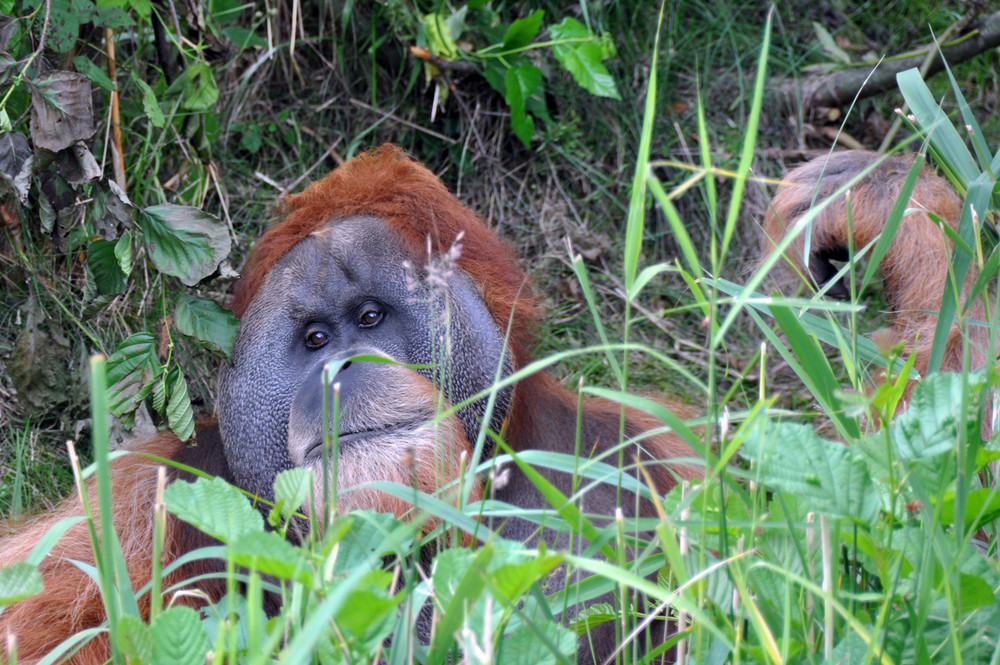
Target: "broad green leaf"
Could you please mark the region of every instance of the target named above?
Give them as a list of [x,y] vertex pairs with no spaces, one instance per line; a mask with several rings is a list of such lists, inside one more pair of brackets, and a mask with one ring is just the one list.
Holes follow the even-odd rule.
[[199,613],[189,607],[175,606],[167,609],[151,623],[152,643],[152,662],[158,665],[204,665],[210,646],[206,632],[202,626]]
[[262,515],[251,506],[247,497],[238,489],[218,478],[207,479],[199,478],[194,483],[179,481],[173,482],[165,489],[165,500],[168,510],[179,518],[212,536],[226,542],[234,541],[244,533],[263,531],[264,524]]
[[178,438],[184,441],[190,440],[194,434],[194,415],[185,378],[179,367],[175,366],[171,369],[168,379],[169,397],[165,414],[170,428]]
[[227,38],[231,42],[241,50],[254,47],[263,48],[267,48],[267,42],[253,32],[242,27],[233,25],[223,28],[222,32]]
[[340,519],[351,521],[353,526],[338,539],[339,544],[336,562],[338,569],[350,569],[374,558],[396,553],[403,553],[410,550],[414,531],[410,525],[399,522],[393,515],[368,511],[352,513]]
[[445,21],[448,32],[452,37],[456,39],[460,37],[465,30],[465,21],[468,10],[468,4],[463,4],[450,15]]
[[140,89],[142,96],[143,109],[146,116],[154,127],[159,128],[164,127],[166,120],[153,90],[145,81],[138,77],[133,70],[131,74],[134,81]]
[[128,0],[128,6],[143,18],[148,18],[152,10],[151,0]]
[[[969,492],[966,498],[965,515],[965,532],[977,529],[990,522],[1000,518],[1000,492],[992,488],[982,488]],[[943,502],[940,513],[941,517],[941,524],[946,526],[954,523],[954,511],[955,497],[954,492],[950,492]]]
[[98,295],[113,295],[123,292],[126,287],[125,275],[122,271],[116,252],[117,242],[112,242],[102,239],[97,239],[90,242],[87,246],[87,259],[88,275],[91,280]]
[[429,13],[423,16],[422,20],[432,52],[436,55],[446,60],[453,60],[460,55],[454,36],[449,27],[447,17],[440,13]]
[[179,80],[183,80],[182,107],[187,110],[196,111],[209,111],[219,97],[219,91],[210,68],[207,64],[199,63],[190,66]]
[[[137,24],[129,12],[122,6],[115,6],[98,0],[93,21],[95,27],[116,29],[134,26]],[[148,17],[151,7],[149,0],[134,0],[133,4],[146,11],[141,11],[137,12]]]
[[217,303],[209,299],[185,296],[178,301],[174,313],[174,324],[178,331],[220,350],[229,358],[232,352],[232,348],[239,325],[239,321],[234,314]]
[[525,65],[521,67],[508,69],[506,77],[506,99],[511,111],[511,123],[513,131],[526,147],[530,147],[530,143],[534,132],[534,119],[526,113],[525,107],[527,99],[531,96],[541,83],[542,73],[535,65]]
[[26,562],[19,561],[4,567],[0,569],[0,606],[17,602],[41,593],[43,589],[42,577],[36,566]]
[[968,413],[962,413],[963,392],[967,391],[971,397],[981,395],[986,383],[982,373],[975,372],[966,375],[948,372],[928,376],[915,387],[907,411],[898,417],[892,427],[894,450],[894,458],[898,461],[911,461],[935,457],[953,452],[955,443],[959,438],[958,430],[962,426],[971,432],[978,430],[976,414],[980,401],[972,398]]
[[248,531],[238,535],[234,540],[230,541],[226,551],[233,562],[240,566],[284,580],[296,581],[309,587],[313,585],[313,577],[308,564],[303,555],[304,550],[300,550],[275,531]]
[[[80,26],[90,21],[94,13],[94,4],[88,0],[52,0],[50,6],[46,37],[46,47],[61,53],[68,53],[75,44],[80,33]],[[44,13],[44,0],[25,2],[25,6],[34,8],[42,7],[42,12],[39,17]],[[41,30],[41,24],[36,21],[36,30]]]
[[439,554],[432,567],[432,577],[436,600],[441,603],[440,621],[430,646],[426,662],[430,665],[439,665],[448,661],[452,648],[453,636],[465,622],[467,614],[480,598],[486,584],[485,572],[494,554],[493,544],[487,543],[474,553],[465,549],[449,549]]
[[151,630],[140,618],[132,616],[123,616],[118,623],[117,640],[120,651],[128,658],[130,663],[140,663],[152,665],[153,640]]
[[545,11],[540,9],[533,12],[527,16],[516,20],[511,23],[504,34],[503,43],[504,50],[520,49],[530,43],[538,34]]
[[116,351],[107,360],[108,401],[110,411],[116,418],[135,410],[152,389],[153,383],[162,374],[163,368],[156,354],[156,340],[153,334],[144,332],[134,334],[122,342]]
[[83,74],[94,84],[109,92],[114,91],[114,84],[108,76],[100,67],[87,57],[79,55],[74,57],[73,62],[77,71]]
[[143,208],[139,220],[148,253],[156,268],[163,273],[177,277],[186,285],[193,286],[214,272],[229,253],[231,244],[228,227],[214,216],[193,207],[167,204]]
[[574,43],[557,44],[553,48],[554,56],[574,78],[578,84],[592,94],[615,99],[621,99],[613,79],[602,62],[606,51],[599,39],[580,23],[574,19],[567,17],[560,23],[549,27],[550,37],[554,40],[587,40]]
[[131,247],[132,235],[130,231],[125,231],[115,243],[114,253],[121,271],[127,278],[131,273],[133,265],[132,249]]
[[574,616],[569,625],[570,629],[574,631],[576,635],[581,637],[593,629],[605,623],[618,619],[620,615],[609,603],[597,603],[588,606]]
[[302,510],[313,485],[312,481],[313,475],[307,470],[303,468],[295,468],[282,471],[277,476],[274,483],[275,497],[275,508],[272,512],[271,521],[272,525],[276,525],[276,519],[275,511],[279,512],[281,517],[287,520],[291,518],[295,512]]
[[403,598],[403,594],[392,595],[387,591],[392,581],[390,572],[379,570],[372,570],[363,575],[358,585],[350,594],[342,610],[335,619],[339,635],[344,641],[334,646],[337,650],[347,649],[351,656],[345,661],[358,663],[370,661],[370,655],[376,651],[385,638],[389,637],[395,624],[396,616],[395,609]]
[[242,3],[241,0],[209,0],[208,5],[209,12],[213,18],[221,24],[225,24],[233,22],[239,19],[241,13],[246,9],[252,7],[252,5]]
[[575,662],[574,658],[577,646],[577,636],[573,631],[548,617],[544,613],[534,597],[526,597],[517,615],[504,632],[497,654],[497,661],[506,665],[554,665],[560,662]]
[[759,483],[767,488],[785,491],[798,496],[815,512],[844,517],[865,523],[875,518],[879,505],[868,471],[856,453],[839,441],[828,441],[820,438],[811,426],[796,423],[774,422],[768,419],[762,419],[749,433],[741,451],[742,456],[753,463],[752,476]]
[[499,595],[509,603],[516,604],[532,585],[542,579],[562,562],[562,557],[556,553],[546,553],[535,556],[531,556],[522,561],[514,561],[504,564],[490,572],[491,591]]

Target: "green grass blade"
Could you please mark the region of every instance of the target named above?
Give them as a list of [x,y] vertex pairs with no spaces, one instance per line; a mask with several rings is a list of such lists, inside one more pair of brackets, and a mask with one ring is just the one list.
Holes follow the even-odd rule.
[[914,68],[897,74],[897,81],[900,91],[922,130],[941,158],[947,162],[951,171],[965,183],[971,183],[979,174],[979,169],[960,136],[931,94],[921,77],[918,70]]
[[644,114],[627,218],[625,236],[624,279],[626,291],[631,292],[633,282],[637,273],[644,230],[644,221],[646,206],[646,187],[648,166],[654,121],[658,117],[656,87],[660,33],[666,1],[662,0],[661,4],[649,71]]
[[[938,371],[943,358],[953,320],[957,310],[957,291],[964,282],[972,257],[964,252],[956,251],[953,260],[952,272],[954,288],[946,288],[943,296],[928,364],[928,373]],[[975,227],[972,220],[972,209],[976,210],[980,220],[985,219],[991,199],[994,182],[986,171],[974,179],[969,186],[958,230],[958,234],[968,246],[974,246]]]
[[768,13],[763,35],[754,87],[754,93],[744,138],[740,161],[736,174],[722,241],[720,260],[720,264],[724,259],[735,229],[747,176],[750,171],[754,157],[754,152],[765,89],[766,75],[766,66],[770,47],[771,27],[774,10],[773,5]]

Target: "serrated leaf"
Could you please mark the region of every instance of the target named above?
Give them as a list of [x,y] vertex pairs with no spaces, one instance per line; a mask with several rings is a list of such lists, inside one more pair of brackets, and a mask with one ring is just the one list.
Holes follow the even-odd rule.
[[163,368],[157,357],[155,337],[150,333],[143,332],[135,334],[123,341],[107,361],[107,373],[109,409],[114,416],[120,418],[125,414],[134,411],[145,397],[149,395],[154,383],[163,372]]
[[598,38],[588,31],[586,27],[574,19],[567,17],[560,23],[549,28],[550,37],[554,40],[588,40],[575,43],[556,44],[552,49],[556,58],[573,77],[579,85],[592,94],[615,99],[621,99],[614,80],[602,62],[606,51]]
[[537,10],[527,16],[513,21],[507,29],[504,35],[503,44],[505,50],[518,49],[530,43],[538,34],[544,14],[544,10]]
[[244,533],[261,532],[264,527],[263,516],[251,506],[247,497],[238,489],[218,478],[206,479],[200,478],[192,483],[180,481],[173,482],[166,488],[165,499],[168,510],[179,518],[206,533],[224,542],[234,541]]
[[179,606],[167,608],[151,624],[152,644],[152,662],[158,665],[204,665],[210,646],[206,633],[202,626],[199,614],[191,608]]
[[137,617],[126,615],[119,620],[117,627],[117,641],[119,649],[128,659],[130,663],[153,663],[152,656],[153,646],[151,630],[142,620]]
[[16,562],[0,569],[0,606],[17,602],[41,593],[43,589],[42,577],[36,566],[25,562]]
[[174,324],[178,331],[220,350],[229,358],[239,326],[239,321],[234,314],[217,303],[209,299],[186,296],[179,300],[174,312]]
[[169,427],[181,441],[189,441],[194,434],[194,416],[186,380],[179,368],[175,366],[171,371],[171,376],[168,381],[169,393],[169,400],[166,407],[166,415]]
[[754,463],[753,472],[755,481],[766,487],[785,491],[800,497],[815,512],[850,518],[863,523],[870,522],[877,515],[879,504],[868,470],[855,453],[840,442],[821,439],[810,426],[796,423],[777,422],[764,419],[750,431],[740,453]]
[[165,412],[167,396],[168,392],[164,381],[157,381],[154,385],[152,391],[152,406],[155,411],[162,416]]
[[168,204],[163,204],[142,209],[139,222],[150,258],[159,271],[177,277],[186,285],[193,286],[214,272],[229,253],[231,246],[228,228],[213,215],[193,207]]
[[301,510],[313,486],[312,480],[313,476],[308,470],[301,468],[295,468],[282,471],[277,476],[274,483],[275,499],[276,505],[280,507],[281,516],[285,519],[290,519],[296,511]]
[[126,287],[126,276],[122,271],[116,251],[117,242],[112,242],[102,239],[97,239],[90,242],[87,247],[87,265],[89,276],[92,280],[98,295],[112,295],[122,293]]
[[142,100],[144,112],[152,125],[157,128],[162,128],[166,121],[158,101],[152,88],[133,71],[131,74],[133,79],[140,89],[142,93]]
[[617,619],[619,615],[609,603],[596,603],[586,607],[575,615],[569,624],[569,628],[579,637],[581,637],[600,625]]
[[313,577],[302,552],[275,531],[256,531],[243,533],[228,544],[227,551],[229,558],[238,565],[266,575],[270,575],[283,580],[296,581],[309,587],[313,585]]
[[526,147],[530,147],[530,143],[534,133],[534,119],[526,113],[526,100],[531,96],[541,83],[542,71],[533,65],[525,65],[520,67],[508,69],[505,82],[506,92],[505,97],[511,112],[511,127],[515,134]]
[[[892,427],[895,450],[894,458],[903,461],[926,459],[953,452],[959,427],[978,430],[976,415],[980,401],[974,397],[981,395],[985,387],[985,380],[982,373],[971,373],[966,375],[955,373],[937,373],[928,376],[915,387],[908,410],[898,417]],[[968,391],[973,398],[969,400],[968,413],[962,413],[958,407],[963,403],[963,391]]]

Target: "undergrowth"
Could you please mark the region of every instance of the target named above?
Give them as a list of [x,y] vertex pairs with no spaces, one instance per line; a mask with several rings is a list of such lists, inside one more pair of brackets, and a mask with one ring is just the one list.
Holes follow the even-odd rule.
[[[586,553],[526,547],[491,536],[478,518],[511,509],[486,502],[453,505],[422,495],[414,503],[439,526],[425,534],[420,523],[369,513],[334,514],[326,522],[296,514],[312,484],[303,470],[286,471],[276,480],[274,507],[256,506],[241,491],[213,478],[166,487],[164,508],[223,543],[193,556],[224,558],[231,594],[201,610],[161,604],[157,592],[149,618],[142,618],[133,592],[110,532],[94,544],[102,564],[93,570],[109,611],[106,625],[61,646],[51,663],[103,630],[109,633],[116,663],[248,662],[557,663],[573,661],[578,638],[596,624],[615,622],[622,642],[618,662],[793,663],[996,663],[1000,658],[1000,586],[996,534],[1000,505],[994,475],[998,449],[991,433],[996,367],[921,377],[904,412],[899,407],[913,368],[896,350],[879,349],[856,334],[860,305],[761,294],[778,253],[746,280],[724,280],[736,242],[743,190],[751,187],[771,39],[768,28],[752,65],[742,141],[729,146],[735,166],[726,197],[718,192],[705,97],[692,104],[698,149],[692,183],[662,182],[652,146],[662,73],[654,47],[622,215],[620,272],[609,280],[620,295],[614,319],[604,317],[597,282],[606,278],[576,252],[566,255],[580,305],[564,317],[586,317],[609,341],[547,357],[525,371],[580,357],[583,393],[609,398],[659,417],[702,456],[705,479],[657,497],[642,478],[622,481],[654,502],[660,519],[613,522],[605,529],[596,516],[575,516],[565,498],[545,491],[553,509],[538,518],[591,542]],[[86,246],[85,262],[120,268],[123,282],[88,283],[93,302],[131,288],[151,291],[147,314],[162,330],[122,335],[108,362],[90,360],[90,405],[100,514],[107,514],[110,497],[108,415],[140,415],[143,402],[182,435],[205,386],[190,388],[181,366],[224,354],[232,322],[208,304],[223,286],[203,281],[223,265],[211,242],[227,224],[192,210],[214,196],[211,161],[178,169],[178,190],[193,208],[159,209],[157,168],[133,167],[142,197],[133,208],[105,181],[88,193],[137,224],[135,236],[65,238],[74,251]],[[920,155],[930,151],[967,200],[962,222],[953,239],[955,284],[973,264],[981,275],[976,294],[995,313],[999,253],[982,234],[981,221],[994,218],[1000,157],[968,110],[961,88],[953,80],[951,100],[968,130],[957,133],[917,74],[900,76]],[[239,142],[248,169],[266,134],[292,151],[305,124],[277,113],[273,127],[246,123],[212,128],[213,116],[192,105],[212,87],[190,68],[176,94],[175,111],[187,114],[190,146],[206,149],[215,140]],[[824,437],[777,404],[777,391],[762,378],[779,359],[793,369],[836,436]],[[675,314],[698,318],[704,361],[697,373],[646,343],[640,325],[661,333]],[[628,394],[637,376],[682,375],[689,402],[705,404],[704,417],[684,423],[658,402]],[[554,455],[506,452],[468,472],[488,472],[494,463],[575,468],[588,480],[606,480],[619,470]],[[180,219],[197,246],[172,273],[143,239]],[[24,562],[0,570],[0,604],[40,592],[41,549]],[[762,345],[758,354],[730,363],[726,347],[740,316],[749,318]],[[503,99],[522,126],[513,128],[517,140],[530,145],[542,121],[508,93]],[[691,184],[697,187],[707,227],[693,229],[674,202]],[[668,276],[688,289],[684,303],[657,308],[657,279]],[[566,623],[557,619],[563,607],[611,591],[616,603],[595,605]],[[433,636],[416,636],[413,622],[429,599],[435,616]],[[648,248],[668,234],[678,259],[647,262]],[[834,345],[852,383],[846,391],[818,341]],[[295,545],[283,536],[297,518],[314,520],[304,541]],[[11,429],[16,469],[29,446],[29,430]],[[545,580],[554,573],[575,580],[557,594],[545,595]],[[945,293],[942,321],[961,315],[955,292]],[[27,497],[17,475],[6,500],[14,510]],[[661,209],[664,229],[649,229],[646,211],[652,201]],[[263,612],[263,595],[276,594],[284,601],[275,617]],[[144,251],[155,274],[132,274],[139,251]],[[452,543],[421,565],[427,542]],[[385,485],[381,489],[411,499],[413,488]],[[345,14],[338,22],[347,31],[364,27]],[[117,312],[108,318],[124,329],[129,314]],[[349,155],[357,146],[333,146],[327,152]],[[886,226],[895,229],[906,211],[900,208]],[[302,156],[295,154],[284,167],[293,173]],[[947,324],[932,343],[943,350]],[[874,264],[884,245],[868,248]],[[163,546],[154,533],[154,561]]]

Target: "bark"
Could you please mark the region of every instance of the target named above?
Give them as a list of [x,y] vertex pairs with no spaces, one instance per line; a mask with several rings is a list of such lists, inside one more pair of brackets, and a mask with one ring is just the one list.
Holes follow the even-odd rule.
[[[866,65],[837,71],[829,74],[799,79],[783,79],[772,87],[774,94],[790,101],[800,98],[805,109],[844,106],[856,97],[862,98],[880,93],[895,87],[897,74],[908,69],[921,66],[927,55],[925,52],[913,56],[886,61],[874,68]],[[943,47],[930,66],[927,73],[928,77],[942,70],[945,61],[952,66],[1000,44],[1000,10],[983,18],[949,45]]]

